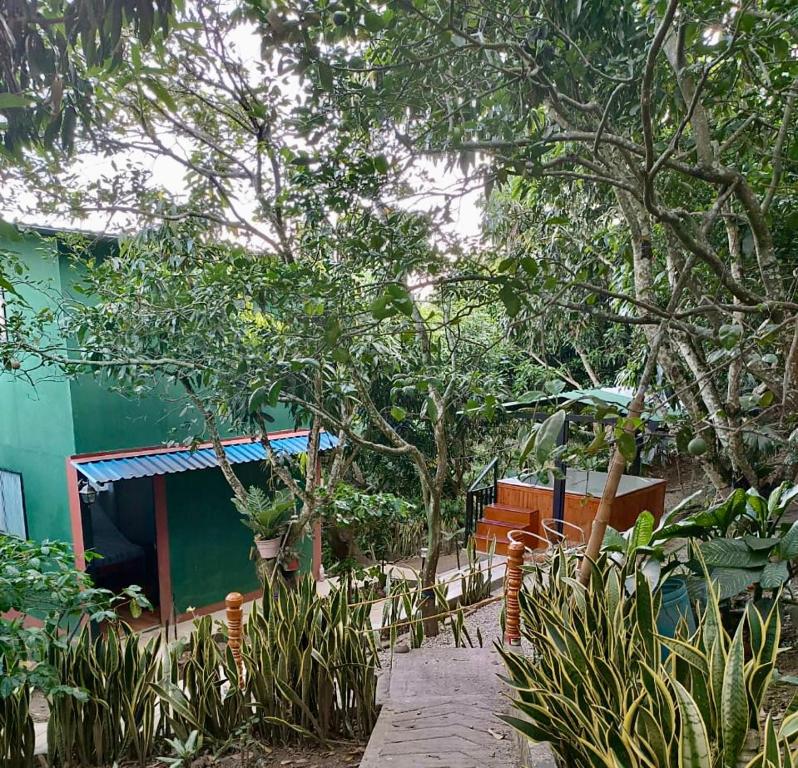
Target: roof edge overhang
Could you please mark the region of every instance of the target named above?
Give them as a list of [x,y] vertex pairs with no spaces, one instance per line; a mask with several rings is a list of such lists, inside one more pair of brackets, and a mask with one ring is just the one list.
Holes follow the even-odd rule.
[[[158,476],[194,470],[218,468],[218,461],[212,443],[204,443],[191,449],[184,446],[154,447],[135,450],[115,451],[71,456],[68,461],[76,470],[93,484],[102,484],[119,480]],[[230,464],[238,464],[269,460],[266,448],[258,439],[251,437],[237,437],[221,441]],[[269,441],[275,453],[282,455],[296,455],[306,452],[309,430],[285,430],[268,434]],[[338,438],[323,430],[320,435],[320,451],[330,450],[338,445]]]

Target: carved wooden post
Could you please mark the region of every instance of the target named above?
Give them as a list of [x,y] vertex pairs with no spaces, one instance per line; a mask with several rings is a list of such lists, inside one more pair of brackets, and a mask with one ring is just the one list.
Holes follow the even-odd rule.
[[239,679],[239,687],[243,688],[244,684],[244,676],[241,649],[242,638],[243,598],[242,594],[238,592],[231,592],[225,597],[226,611],[226,615],[228,630],[228,645],[232,652],[237,667]]
[[525,548],[524,543],[513,541],[508,545],[507,567],[505,585],[505,630],[504,641],[510,645],[520,645],[521,640],[520,625],[520,609],[518,597],[522,582],[522,570]]

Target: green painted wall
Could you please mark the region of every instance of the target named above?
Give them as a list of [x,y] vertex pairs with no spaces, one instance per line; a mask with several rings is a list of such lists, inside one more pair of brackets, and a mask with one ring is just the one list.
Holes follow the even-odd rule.
[[[85,377],[71,382],[54,377],[53,371],[33,375],[33,384],[13,378],[0,366],[0,468],[22,473],[29,537],[38,539],[55,538],[71,541],[65,465],[67,457],[74,454],[129,449],[182,440],[201,431],[190,413],[181,413],[184,404],[179,393],[165,391],[145,398],[128,398],[110,391],[97,378]],[[245,592],[258,588],[253,561],[248,559],[252,533],[242,525],[230,499],[231,493],[219,470],[185,472],[167,477],[173,587],[178,612],[220,601],[231,589]],[[3,249],[19,254],[32,279],[47,282],[53,292],[64,295],[81,275],[64,255],[58,255],[56,244],[31,235],[21,240],[0,240],[0,259]],[[266,475],[258,464],[236,467],[245,484],[265,483]],[[274,411],[273,430],[294,428],[293,421],[286,410]],[[24,295],[36,310],[47,305],[45,295],[29,291]],[[302,568],[310,567],[311,540],[302,544]]]
[[[221,601],[230,591],[249,592],[259,588],[254,562],[249,557],[253,533],[240,522],[240,517],[230,500],[232,493],[220,470],[198,470],[168,475],[166,479],[172,586],[177,614],[184,612],[190,607],[197,608]],[[269,474],[257,463],[235,466],[236,473],[245,485],[265,485]],[[312,542],[308,538],[300,547],[302,570],[308,570],[312,557]]]
[[[72,540],[67,499],[65,458],[75,451],[69,384],[62,380],[52,380],[52,371],[31,372],[32,383],[11,376],[0,366],[0,468],[20,472],[22,476],[29,536],[36,539],[53,538]],[[54,291],[60,290],[59,266],[54,244],[28,235],[25,239],[0,242],[0,249],[15,252],[28,268],[30,279],[44,282]],[[20,291],[35,310],[47,305],[46,296],[41,292],[20,287]]]

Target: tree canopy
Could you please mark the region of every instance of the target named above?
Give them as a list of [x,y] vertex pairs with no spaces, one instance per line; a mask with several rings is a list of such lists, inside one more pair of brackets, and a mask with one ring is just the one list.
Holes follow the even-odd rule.
[[[377,13],[354,2],[313,16],[283,5],[270,11],[302,29],[304,35],[277,42],[282,55],[315,61],[321,86],[358,129],[394,131],[400,143],[418,154],[457,158],[463,168],[485,177],[494,191],[490,218],[497,257],[486,269],[506,280],[502,299],[510,315],[528,323],[555,305],[565,312],[557,316],[570,325],[605,323],[634,328],[651,348],[661,326],[666,333],[656,352],[668,393],[686,408],[688,421],[707,438],[706,468],[719,488],[737,478],[751,484],[772,483],[795,471],[794,419],[798,368],[794,257],[789,244],[798,219],[795,190],[798,143],[796,139],[796,7],[784,1],[742,6],[729,2],[558,2],[442,3],[434,1],[398,4]],[[680,284],[686,288],[669,308]]]

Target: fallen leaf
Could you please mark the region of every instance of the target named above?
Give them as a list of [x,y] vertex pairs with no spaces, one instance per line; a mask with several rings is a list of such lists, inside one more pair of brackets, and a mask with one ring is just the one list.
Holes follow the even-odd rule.
[[496,739],[498,740],[502,740],[505,738],[505,734],[494,730],[490,728],[488,728],[488,732]]

